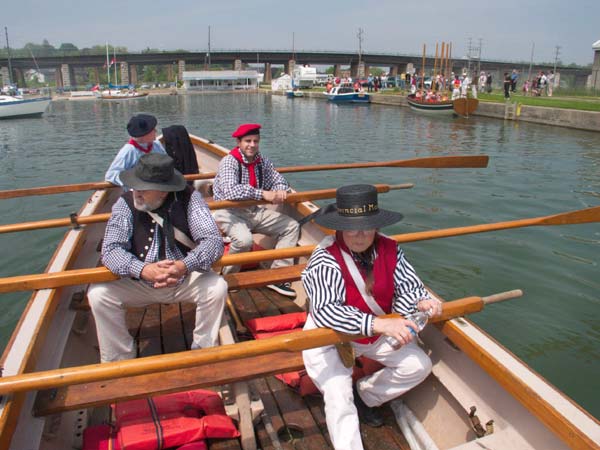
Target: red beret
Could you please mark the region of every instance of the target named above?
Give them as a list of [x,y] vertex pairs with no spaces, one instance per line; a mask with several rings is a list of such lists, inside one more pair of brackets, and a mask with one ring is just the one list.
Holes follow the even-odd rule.
[[259,129],[260,131],[261,125],[259,124],[242,124],[232,133],[232,137],[239,138],[241,138],[247,135],[252,134],[259,134]]

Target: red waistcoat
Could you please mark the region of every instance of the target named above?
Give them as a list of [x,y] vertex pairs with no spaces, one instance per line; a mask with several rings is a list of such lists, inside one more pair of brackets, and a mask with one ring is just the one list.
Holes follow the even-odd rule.
[[[391,313],[394,296],[394,274],[397,264],[397,243],[393,240],[377,233],[376,237],[377,255],[373,266],[374,282],[372,295],[377,303],[386,314]],[[342,256],[342,245],[349,254],[348,249],[336,239],[333,244],[326,249],[336,260],[340,267],[346,290],[346,304],[357,308],[365,313],[374,314],[359,291]],[[375,342],[379,336],[375,336],[355,341],[362,344]],[[359,266],[359,270],[364,280],[366,275]]]

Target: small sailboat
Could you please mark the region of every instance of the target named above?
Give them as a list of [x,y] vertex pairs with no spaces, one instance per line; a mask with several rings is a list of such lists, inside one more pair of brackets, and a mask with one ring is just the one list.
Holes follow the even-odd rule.
[[[117,67],[116,52],[113,47],[113,59],[109,62],[109,57],[108,44],[106,44],[106,61],[108,85],[108,89],[101,92],[96,92],[97,98],[105,100],[127,100],[141,98],[145,97],[149,95],[147,92],[143,93],[138,93],[133,86],[127,85],[119,85],[118,82]],[[110,68],[113,64],[115,67],[114,72],[115,84],[113,85],[110,80]]]

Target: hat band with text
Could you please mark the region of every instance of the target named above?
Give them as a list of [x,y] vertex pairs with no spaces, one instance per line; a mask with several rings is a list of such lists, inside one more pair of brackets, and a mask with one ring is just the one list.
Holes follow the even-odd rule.
[[339,215],[348,217],[361,216],[367,216],[377,214],[379,210],[377,203],[369,203],[361,205],[349,207],[338,207],[337,211]]

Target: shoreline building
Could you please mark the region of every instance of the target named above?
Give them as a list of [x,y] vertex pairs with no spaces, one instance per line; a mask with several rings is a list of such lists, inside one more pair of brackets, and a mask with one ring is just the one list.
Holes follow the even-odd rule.
[[182,77],[184,89],[192,91],[197,90],[240,90],[257,89],[261,74],[253,70],[240,71],[230,70],[222,71],[184,71]]
[[594,56],[592,68],[592,73],[590,77],[591,83],[591,88],[595,90],[600,90],[600,39],[591,46],[594,51]]

